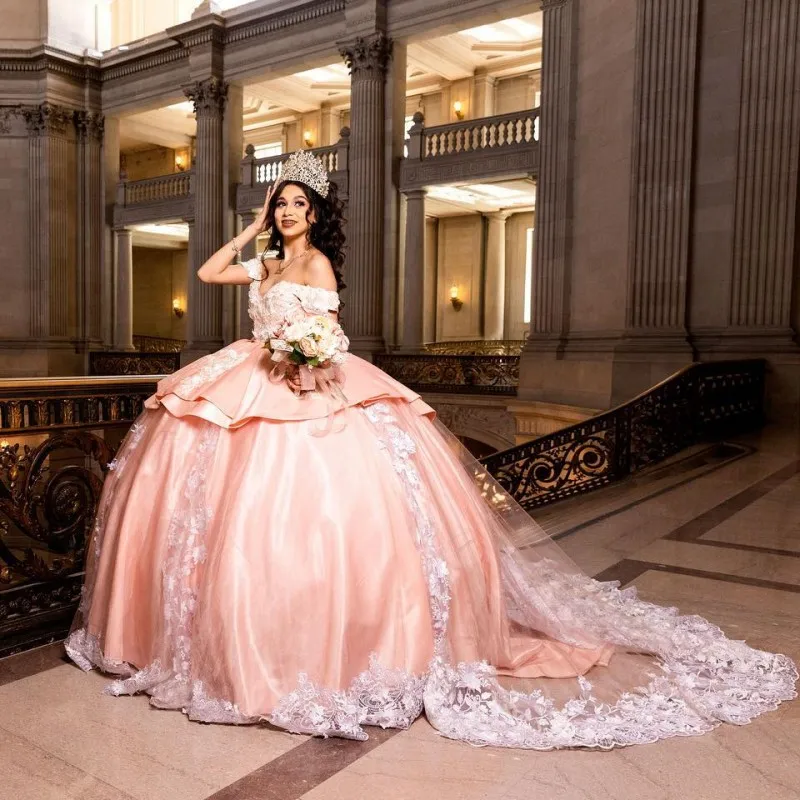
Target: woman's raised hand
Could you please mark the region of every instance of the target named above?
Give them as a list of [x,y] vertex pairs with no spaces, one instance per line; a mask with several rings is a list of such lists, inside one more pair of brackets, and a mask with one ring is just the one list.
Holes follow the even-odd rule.
[[267,192],[264,204],[254,222],[256,228],[256,232],[260,233],[264,231],[266,227],[270,202],[274,193],[276,187],[276,183],[273,183],[269,188]]

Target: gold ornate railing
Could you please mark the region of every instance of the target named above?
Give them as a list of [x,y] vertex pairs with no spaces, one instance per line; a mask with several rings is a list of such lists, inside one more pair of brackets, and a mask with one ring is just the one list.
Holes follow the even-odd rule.
[[156,378],[150,376],[142,378],[120,378],[116,377],[16,379],[0,380],[0,435],[50,431],[62,429],[90,428],[129,423],[142,411],[144,400],[155,390]]
[[762,360],[743,360],[693,364],[625,404],[585,421],[483,459],[487,471],[525,508],[529,510],[604,486],[669,457],[689,446],[756,429],[763,423],[763,402],[766,362]]
[[523,340],[465,340],[461,341],[438,342],[429,343],[424,346],[425,353],[443,355],[502,355],[519,356],[524,344]]
[[90,354],[90,376],[130,376],[139,375],[146,376],[172,374],[180,368],[181,353],[177,351],[151,352],[131,352],[95,351]]
[[137,334],[133,334],[133,344],[137,351],[153,353],[180,352],[186,345],[186,340]]
[[74,612],[82,585],[85,548],[106,473],[119,441],[142,409],[145,398],[155,389],[155,379],[83,378],[0,380],[0,656],[64,636]]
[[433,392],[500,395],[515,395],[519,380],[519,356],[474,354],[466,355],[422,354],[417,355],[390,354],[376,356],[375,364],[396,379],[418,392]]

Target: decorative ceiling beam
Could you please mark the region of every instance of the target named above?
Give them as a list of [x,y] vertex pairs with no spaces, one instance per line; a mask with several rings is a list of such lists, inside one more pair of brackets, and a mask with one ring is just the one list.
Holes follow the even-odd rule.
[[173,149],[190,146],[192,135],[175,129],[168,129],[147,122],[129,118],[123,118],[120,132],[122,137],[157,146]]
[[[427,72],[436,74],[450,81],[460,80],[471,77],[475,68],[474,60],[467,46],[457,37],[448,37],[444,41],[412,43],[408,45],[407,56],[409,65],[420,68]],[[457,52],[462,49],[462,53]]]

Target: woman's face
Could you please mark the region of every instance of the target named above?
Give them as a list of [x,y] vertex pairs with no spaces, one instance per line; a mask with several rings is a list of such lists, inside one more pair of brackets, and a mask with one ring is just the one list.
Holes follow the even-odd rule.
[[307,236],[311,222],[313,222],[313,214],[309,215],[311,208],[310,203],[304,192],[299,186],[288,184],[281,192],[275,205],[275,223],[284,241]]

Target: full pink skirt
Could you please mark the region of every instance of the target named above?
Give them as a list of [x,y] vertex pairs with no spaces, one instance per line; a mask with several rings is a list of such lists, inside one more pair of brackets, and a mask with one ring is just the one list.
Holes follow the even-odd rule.
[[[706,622],[705,647],[739,646],[750,661],[737,677],[762,694],[741,708],[713,713],[686,695],[686,686],[673,685],[681,713],[662,708],[659,724],[631,733],[631,724],[654,703],[645,684],[628,713],[616,700],[617,719],[599,724],[598,709],[587,712],[588,681],[578,681],[574,693],[584,710],[570,714],[541,693],[508,693],[498,676],[538,679],[606,675],[613,651],[656,654],[667,664],[681,645],[686,619],[583,577],[504,492],[465,457],[418,396],[366,362],[351,356],[346,365],[345,406],[318,395],[296,398],[285,384],[270,382],[265,354],[257,343],[241,341],[163,380],[124,444],[107,479],[89,555],[85,596],[67,647],[76,663],[118,674],[111,693],[148,692],[156,706],[181,709],[197,720],[238,723],[266,720],[296,732],[364,738],[363,725],[407,726],[423,709],[444,734],[474,742],[528,747],[609,746],[708,730],[721,719],[744,721],[792,695],[795,673],[790,660],[731,642]],[[553,731],[556,714],[567,714],[572,730]],[[528,545],[524,554],[510,543],[522,532]],[[731,680],[719,675],[721,692]]]

